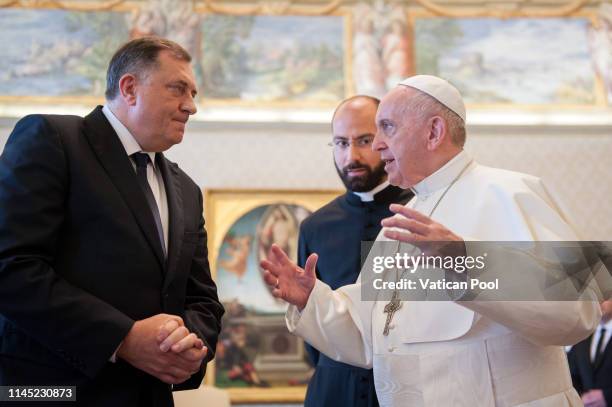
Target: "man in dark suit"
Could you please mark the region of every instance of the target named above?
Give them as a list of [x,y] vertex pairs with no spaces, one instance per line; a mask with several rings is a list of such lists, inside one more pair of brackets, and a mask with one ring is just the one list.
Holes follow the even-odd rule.
[[126,43],[112,56],[107,75],[106,106],[99,106],[87,116],[30,115],[17,122],[0,159],[0,385],[75,386],[78,406],[172,406],[171,390],[197,388],[203,379],[206,363],[213,358],[223,312],[209,268],[200,188],[161,153],[182,140],[186,122],[196,110],[194,102],[196,87],[189,54],[177,44],[160,38],[143,38]]
[[570,368],[573,384],[580,395],[586,407],[612,407],[612,345],[610,339],[612,335],[612,300],[608,300],[601,303],[602,319],[600,324],[594,334],[572,347],[568,355]]
[[[338,173],[347,190],[345,194],[332,201],[305,219],[300,228],[298,251],[298,264],[303,267],[311,252],[321,254],[317,269],[317,277],[334,289],[355,282],[360,272],[361,241],[374,241],[381,228],[381,220],[392,215],[388,206],[393,203],[405,204],[413,195],[411,191],[389,185],[380,154],[372,150],[372,141],[376,132],[375,116],[379,102],[376,98],[365,96],[355,96],[344,101],[337,107],[332,120],[332,142],[334,161]],[[378,406],[372,370],[363,369],[334,361],[310,346],[306,346],[310,357],[316,368],[308,387],[305,403],[306,407],[344,406],[359,407]]]

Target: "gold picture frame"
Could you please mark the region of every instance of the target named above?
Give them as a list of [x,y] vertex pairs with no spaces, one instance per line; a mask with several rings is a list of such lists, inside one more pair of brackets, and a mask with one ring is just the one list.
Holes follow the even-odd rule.
[[[5,62],[0,80],[0,104],[57,106],[92,105],[103,103],[106,67],[114,51],[124,42],[141,36],[156,35],[179,41],[190,53],[200,92],[197,102],[200,107],[226,108],[331,108],[353,92],[351,58],[351,12],[336,0],[324,6],[294,5],[290,7],[242,7],[234,5],[220,6],[204,1],[184,1],[175,6],[163,3],[172,10],[156,9],[156,1],[116,0],[85,1],[81,0],[22,0],[0,1],[0,13],[11,13],[5,17],[5,30],[0,30],[9,39],[3,55]],[[239,33],[231,34],[231,29],[222,31],[219,38],[235,37],[229,46],[224,46],[206,30],[204,19],[214,18],[253,19],[265,18],[265,35],[260,35],[262,30],[245,31],[247,24],[237,23]],[[275,55],[281,44],[265,45],[298,32],[281,55]],[[327,19],[328,30],[313,30],[317,19]],[[245,65],[248,51],[255,58],[249,66]],[[299,35],[300,26],[311,31],[310,35]],[[210,61],[220,61],[217,70],[208,65]],[[238,54],[231,54],[238,45],[245,49]],[[292,26],[291,33],[277,31],[287,26]],[[217,47],[217,54],[211,54],[210,47]],[[231,70],[234,65],[240,65],[241,69]],[[210,89],[223,93],[216,96]],[[214,81],[206,80],[212,74]],[[258,52],[250,52],[254,46]]]
[[[413,52],[414,74],[425,73],[441,76],[453,81],[453,75],[446,75],[440,72],[429,72],[419,71],[419,64],[418,47],[423,43],[418,41],[416,29],[417,22],[438,19],[459,23],[466,20],[478,21],[489,20],[495,20],[502,24],[507,24],[520,20],[529,21],[540,20],[544,21],[565,20],[586,20],[591,26],[595,26],[597,21],[595,12],[590,10],[583,10],[579,7],[569,13],[563,14],[553,11],[547,13],[521,9],[514,12],[510,12],[493,8],[481,10],[465,10],[443,13],[439,10],[436,14],[431,10],[407,10],[408,34],[412,39],[414,45]],[[466,104],[469,110],[492,111],[503,111],[509,108],[525,111],[540,112],[554,110],[578,112],[586,112],[593,111],[607,107],[606,93],[602,79],[591,65],[591,60],[581,61],[592,73],[593,81],[592,88],[587,90],[588,94],[584,93],[579,96],[593,99],[589,101],[577,102],[552,102],[526,103],[513,101],[507,102],[474,101],[470,99],[470,93],[465,89],[459,89],[466,100]],[[569,93],[576,91],[569,86],[562,90]],[[502,88],[503,77],[497,81],[497,88]],[[474,74],[479,80],[483,81],[483,74]],[[529,92],[531,87],[524,84],[525,92]],[[585,42],[583,50],[588,51],[589,45]],[[441,51],[445,53],[451,53],[451,49]],[[504,45],[500,44],[499,48],[504,50]],[[474,51],[473,60],[477,56]],[[526,74],[522,80],[526,80]]]
[[[334,190],[266,190],[204,189],[204,200],[209,259],[212,274],[218,286],[219,296],[226,307],[226,314],[215,361],[208,367],[205,384],[217,386],[228,390],[232,403],[300,403],[304,401],[307,381],[295,379],[296,385],[280,384],[279,376],[285,379],[304,377],[312,372],[304,369],[305,354],[302,341],[287,332],[282,313],[252,310],[268,306],[275,300],[262,287],[260,271],[256,265],[265,233],[259,226],[266,223],[271,217],[266,215],[276,210],[291,209],[297,221],[308,212],[313,212],[342,193]],[[250,246],[244,253],[250,260],[233,262],[234,258],[239,259],[238,254],[228,259],[227,252],[238,253],[238,245],[230,246],[249,235]],[[290,246],[294,248],[297,244],[296,227],[299,223],[293,222],[292,231],[293,241]],[[279,345],[283,350],[275,355],[269,351]],[[257,345],[248,345],[251,341],[249,335],[256,337]],[[279,304],[277,311],[287,306]],[[237,308],[244,314],[235,314]]]

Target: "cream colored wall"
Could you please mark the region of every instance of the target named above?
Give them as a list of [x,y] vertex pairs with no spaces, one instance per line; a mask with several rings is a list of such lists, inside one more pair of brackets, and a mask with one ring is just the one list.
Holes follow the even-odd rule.
[[[342,187],[333,168],[330,149],[326,144],[329,140],[329,126],[323,123],[308,124],[195,122],[191,124],[183,143],[172,148],[167,155],[176,162],[204,188],[253,188],[332,189]],[[558,194],[565,203],[585,238],[596,240],[612,240],[612,166],[610,162],[612,155],[612,125],[546,125],[522,126],[477,124],[470,127],[466,149],[472,153],[478,161],[484,164],[530,173],[542,177],[550,188]],[[0,122],[0,147],[2,147],[15,120],[3,118]]]
[[[608,127],[548,126],[520,127],[496,126],[476,126],[471,128],[466,147],[480,163],[525,172],[540,176],[568,207],[584,237],[596,240],[612,240],[612,171],[609,163],[612,156],[612,130]],[[293,129],[282,126],[215,126],[197,125],[180,146],[175,146],[168,155],[175,160],[201,185],[211,188],[294,188],[315,189],[342,188],[331,162],[331,151],[326,144],[329,140],[328,126],[324,125],[303,125]]]

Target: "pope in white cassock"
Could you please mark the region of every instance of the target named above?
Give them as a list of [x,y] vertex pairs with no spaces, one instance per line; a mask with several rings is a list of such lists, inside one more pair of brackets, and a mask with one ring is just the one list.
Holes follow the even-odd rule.
[[[590,301],[495,302],[487,301],[403,302],[384,335],[387,301],[362,301],[360,282],[333,291],[315,277],[316,253],[310,256],[304,270],[291,263],[279,247],[274,247],[272,259],[262,262],[266,282],[275,287],[273,294],[291,303],[286,316],[288,329],[334,360],[374,370],[377,395],[382,406],[440,407],[459,406],[503,406],[558,407],[583,405],[572,386],[563,345],[573,344],[588,336],[597,326],[601,314],[595,296],[587,289],[584,294]],[[377,131],[372,147],[380,152],[391,183],[414,191],[415,197],[405,206],[391,205],[396,216],[383,220],[383,229],[377,240],[395,240],[414,244],[422,249],[423,242],[448,241],[574,241],[579,239],[540,179],[528,175],[478,165],[463,149],[465,138],[465,108],[461,95],[451,84],[437,77],[421,75],[406,79],[383,98],[377,113]]]

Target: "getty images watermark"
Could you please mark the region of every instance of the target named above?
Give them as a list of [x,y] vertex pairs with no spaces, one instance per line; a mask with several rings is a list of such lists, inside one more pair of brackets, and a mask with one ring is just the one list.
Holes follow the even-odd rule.
[[508,301],[570,301],[591,299],[593,290],[605,296],[612,292],[612,278],[609,270],[602,261],[598,247],[590,242],[456,242],[423,244],[424,251],[412,245],[395,242],[362,242],[362,267],[361,271],[362,297],[364,301],[389,300],[397,294],[401,300],[418,301],[447,301],[451,300]]
[[[372,280],[373,288],[377,290],[414,290],[418,289],[429,290],[466,290],[470,289],[489,290],[499,290],[499,278],[492,281],[483,281],[477,278],[469,278],[465,281],[442,279],[421,276],[414,278],[407,277],[415,274],[420,270],[446,270],[461,274],[465,272],[485,270],[487,253],[477,256],[462,255],[454,256],[441,256],[437,255],[429,256],[422,253],[418,255],[411,255],[407,253],[397,253],[391,256],[373,256],[372,261],[372,272],[381,276]],[[396,271],[395,280],[387,281],[382,277],[384,272]]]

